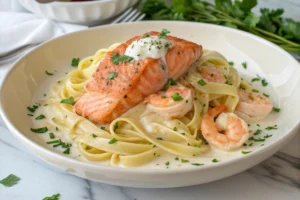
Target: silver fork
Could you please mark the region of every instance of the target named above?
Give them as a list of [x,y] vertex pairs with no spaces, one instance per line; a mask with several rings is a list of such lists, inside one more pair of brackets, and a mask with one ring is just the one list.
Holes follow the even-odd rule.
[[111,24],[121,23],[137,21],[141,21],[145,16],[145,14],[140,11],[136,8],[130,7],[132,8],[127,9],[126,11],[113,21],[112,20]]

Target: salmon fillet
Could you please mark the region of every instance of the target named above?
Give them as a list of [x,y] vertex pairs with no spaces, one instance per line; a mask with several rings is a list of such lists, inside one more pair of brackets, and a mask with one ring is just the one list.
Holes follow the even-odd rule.
[[[120,45],[110,52],[107,52],[86,87],[87,92],[75,102],[74,109],[77,114],[87,118],[92,121],[99,123],[108,123],[121,115],[144,100],[145,97],[160,90],[165,84],[169,78],[177,79],[185,73],[193,63],[199,59],[202,53],[202,47],[194,43],[185,40],[170,36],[166,36],[174,45],[166,54],[165,58],[167,66],[167,70],[162,67],[161,59],[147,58],[143,60],[128,62],[123,62],[118,64],[114,64],[111,58],[113,54],[118,54],[123,55],[125,52],[127,47],[133,42],[143,37],[144,36],[137,36]],[[159,34],[158,32],[151,32],[146,34],[148,35],[155,36]],[[111,79],[106,78],[114,72],[115,77]]]

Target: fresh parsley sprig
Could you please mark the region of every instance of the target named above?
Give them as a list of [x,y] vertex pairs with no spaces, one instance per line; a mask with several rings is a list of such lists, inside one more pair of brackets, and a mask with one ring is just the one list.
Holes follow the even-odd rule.
[[236,0],[233,3],[232,0],[215,0],[214,4],[201,0],[173,0],[170,6],[166,4],[163,0],[146,0],[142,10],[146,15],[146,20],[171,20],[192,21],[216,24],[246,31],[266,39],[278,45],[288,51],[300,54],[300,22],[294,21],[293,19],[283,18],[284,9],[277,9],[273,10],[266,8],[260,9],[260,16],[253,13],[252,10],[257,4],[257,0],[244,0],[240,1]]

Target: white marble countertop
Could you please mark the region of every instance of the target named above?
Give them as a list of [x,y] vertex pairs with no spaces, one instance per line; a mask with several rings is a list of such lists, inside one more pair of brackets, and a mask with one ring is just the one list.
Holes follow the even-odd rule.
[[[1,120],[0,123],[0,180],[10,174],[15,174],[21,178],[20,182],[13,187],[8,188],[0,185],[0,200],[40,200],[47,196],[51,196],[57,193],[61,194],[60,200],[102,200],[106,199],[119,200],[147,200],[162,199],[167,200],[194,199],[217,200],[215,199],[229,200],[233,199],[254,200],[260,199],[281,200],[293,200],[300,199],[300,131],[292,141],[278,153],[262,163],[246,171],[225,179],[202,185],[188,187],[171,189],[139,189],[113,186],[95,182],[76,177],[56,169],[45,163],[22,146],[12,135],[7,129]],[[284,7],[286,11],[287,16],[300,20],[300,0],[265,0],[260,3],[259,7]],[[2,81],[3,77],[10,65],[0,66],[0,81]]]

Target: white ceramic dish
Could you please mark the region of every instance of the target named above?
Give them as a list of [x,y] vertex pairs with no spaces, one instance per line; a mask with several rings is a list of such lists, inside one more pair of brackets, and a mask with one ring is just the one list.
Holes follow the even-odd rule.
[[43,3],[39,3],[34,0],[19,0],[19,3],[26,8],[26,9],[40,17],[43,17],[57,21],[71,23],[85,25],[91,25],[98,24],[102,21],[109,18],[113,17],[119,14],[131,6],[138,2],[138,0],[102,0],[82,2],[61,2]]
[[[74,175],[93,180],[116,185],[126,186],[156,188],[177,187],[205,183],[233,175],[249,168],[257,164],[272,155],[291,139],[296,132],[300,119],[300,107],[296,106],[300,101],[300,67],[297,61],[286,52],[275,45],[265,40],[244,32],[224,27],[199,23],[175,22],[162,22],[146,22],[112,25],[99,27],[66,35],[45,43],[35,49],[17,61],[7,75],[1,89],[1,115],[9,129],[18,140],[45,161]],[[98,164],[79,161],[54,152],[41,141],[38,136],[30,131],[31,121],[27,116],[26,107],[32,103],[33,95],[45,80],[45,70],[58,70],[65,66],[70,67],[70,60],[74,57],[85,57],[92,54],[100,48],[106,47],[115,42],[121,42],[133,36],[152,30],[160,30],[166,27],[173,35],[202,44],[205,48],[217,50],[230,60],[240,63],[247,61],[248,69],[237,66],[243,75],[247,72],[248,76],[254,76],[258,73],[266,78],[269,83],[269,89],[277,106],[281,106],[281,112],[269,119],[269,124],[276,124],[281,128],[272,132],[273,136],[267,140],[264,146],[257,145],[250,154],[238,156],[222,162],[214,163],[200,167],[181,169],[120,168],[103,166]]]

